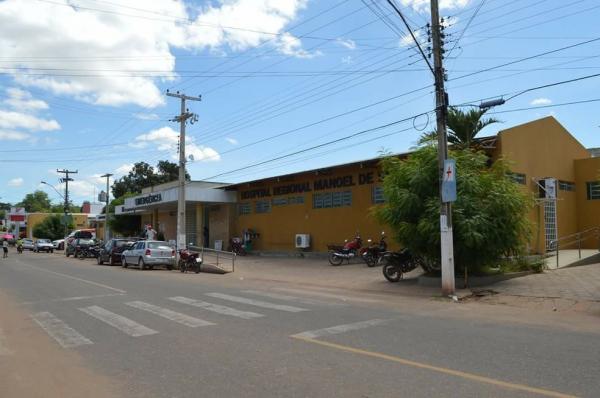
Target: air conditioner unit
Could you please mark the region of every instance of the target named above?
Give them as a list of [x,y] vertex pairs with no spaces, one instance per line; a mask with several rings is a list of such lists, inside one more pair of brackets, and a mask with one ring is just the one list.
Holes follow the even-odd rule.
[[298,248],[309,248],[310,246],[310,235],[308,234],[296,234],[295,239],[295,247]]

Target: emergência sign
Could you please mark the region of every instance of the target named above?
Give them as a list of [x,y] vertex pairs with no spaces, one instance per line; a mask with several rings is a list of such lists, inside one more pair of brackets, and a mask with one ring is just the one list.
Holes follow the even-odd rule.
[[138,206],[146,205],[154,203],[161,202],[162,201],[162,197],[161,193],[157,193],[159,194],[154,194],[144,197],[136,198],[135,201],[135,205]]

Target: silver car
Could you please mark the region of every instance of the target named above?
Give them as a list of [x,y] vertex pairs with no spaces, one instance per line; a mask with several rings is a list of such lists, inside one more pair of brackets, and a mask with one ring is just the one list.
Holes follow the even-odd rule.
[[34,250],[35,247],[34,242],[32,239],[22,239],[22,246],[24,250]]
[[138,266],[142,270],[147,269],[145,268],[153,269],[155,265],[163,265],[169,270],[173,269],[175,261],[175,250],[169,243],[162,241],[151,241],[145,240],[136,242],[130,249],[124,251],[121,258],[123,267],[127,267],[134,264]]
[[52,243],[49,239],[37,239],[34,245],[34,247],[33,251],[38,253],[42,251],[53,253],[54,247]]

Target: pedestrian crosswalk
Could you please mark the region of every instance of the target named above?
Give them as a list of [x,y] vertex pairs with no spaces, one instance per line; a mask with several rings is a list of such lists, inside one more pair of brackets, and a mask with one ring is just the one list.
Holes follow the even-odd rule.
[[[276,313],[298,314],[311,311],[311,306],[328,307],[327,302],[306,298],[256,290],[247,290],[234,294],[214,292],[201,293],[194,297],[174,296],[146,301],[138,300],[126,300],[122,302],[109,302],[106,309],[99,305],[61,309],[57,310],[56,314],[46,311],[38,312],[30,315],[34,322],[63,348],[73,348],[95,344],[93,333],[98,329],[106,328],[118,331],[129,337],[142,338],[159,334],[165,327],[164,321],[189,328],[200,328],[208,326],[215,326],[233,318],[249,321],[263,318]],[[10,351],[5,347],[3,334],[0,329],[0,355],[7,355]],[[330,329],[314,331],[310,335],[323,335],[335,333],[338,329]],[[342,328],[338,330],[352,330],[379,323],[372,321],[363,325]],[[87,320],[81,313],[88,315]],[[303,306],[290,305],[298,303]],[[74,317],[73,312],[80,315]],[[104,337],[98,337],[99,342]]]

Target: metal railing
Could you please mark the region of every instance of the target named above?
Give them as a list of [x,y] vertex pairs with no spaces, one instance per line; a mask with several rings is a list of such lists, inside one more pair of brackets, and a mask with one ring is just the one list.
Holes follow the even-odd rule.
[[[558,238],[549,242],[550,249],[546,251],[547,257],[552,256],[552,252],[556,254],[556,268],[559,269],[559,253],[561,249],[566,249],[576,247],[578,251],[578,258],[581,259],[582,242],[583,242],[592,238],[598,238],[600,243],[600,227],[594,227]],[[600,252],[600,247],[598,249]]]
[[203,247],[190,247],[190,251],[199,252],[202,259],[202,264],[211,266],[225,273],[235,272],[235,266],[236,254],[232,252],[225,251],[212,249]]

